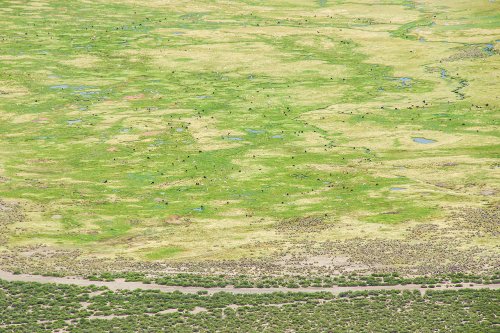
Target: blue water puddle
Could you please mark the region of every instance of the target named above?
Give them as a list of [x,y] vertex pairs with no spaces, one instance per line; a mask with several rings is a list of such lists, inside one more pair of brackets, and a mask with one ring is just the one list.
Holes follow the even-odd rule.
[[422,37],[420,37],[419,40],[419,42],[426,42],[426,39]]
[[149,145],[149,147],[157,147],[165,144],[165,141],[163,140],[156,140],[155,142]]
[[82,96],[88,96],[96,94],[99,94],[100,92],[99,90],[88,86],[76,86],[74,87],[70,87],[73,89],[74,93]]
[[100,90],[92,87],[86,86],[72,86],[65,84],[60,84],[58,85],[54,85],[49,87],[50,89],[59,90],[63,90],[70,89],[73,91],[73,95],[74,94],[82,96],[89,96],[97,94],[101,93],[100,92]]
[[401,77],[403,78],[399,78],[399,80],[403,86],[407,86],[411,83],[412,79],[407,77]]
[[67,121],[68,125],[71,125],[80,123],[83,121],[80,119],[77,119],[73,120],[69,120]]
[[401,87],[410,87],[413,80],[412,78],[408,77],[397,77],[385,76],[384,78],[387,80],[399,82]]
[[485,52],[489,55],[493,55],[494,53],[494,45],[492,44],[486,44],[485,48],[484,49]]
[[242,141],[243,139],[244,138],[236,137],[226,137],[227,140],[236,141]]
[[406,190],[406,188],[398,187],[391,187],[390,190],[393,191],[401,191]]
[[185,130],[182,128],[176,128],[176,132],[182,132]]
[[99,94],[99,91],[76,91],[73,93],[81,96],[91,96],[97,94]]
[[83,85],[79,86],[76,86],[72,87],[72,89],[78,91],[85,90],[91,88],[88,86]]
[[414,137],[416,138],[412,138],[413,141],[417,143],[424,144],[431,144],[437,142],[434,140],[418,137]]
[[247,129],[246,128],[247,132],[254,134],[262,134],[266,132],[262,130]]
[[270,138],[277,139],[281,139],[284,137],[281,135],[274,135]]
[[200,207],[194,208],[193,211],[200,212],[204,211],[204,207],[202,206]]
[[178,35],[176,36],[183,35],[184,35],[184,32],[173,32],[173,35]]
[[441,69],[441,78],[443,78],[443,79],[447,77],[447,71],[445,69]]
[[60,84],[62,85],[58,85],[50,86],[50,89],[67,89],[71,86],[64,84]]
[[121,131],[120,132],[124,133],[128,133],[130,130],[130,128],[123,128],[119,130]]

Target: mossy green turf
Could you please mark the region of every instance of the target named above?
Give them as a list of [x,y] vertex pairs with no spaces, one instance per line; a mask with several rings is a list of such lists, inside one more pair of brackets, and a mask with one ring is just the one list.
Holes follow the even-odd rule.
[[[401,143],[379,150],[353,145],[345,133],[325,130],[302,115],[337,104],[362,105],[391,96],[422,96],[422,100],[431,98],[437,82],[413,76],[407,85],[388,63],[374,63],[361,51],[359,41],[331,33],[316,33],[316,29],[369,29],[373,25],[388,25],[387,31],[394,39],[411,39],[415,28],[433,25],[426,11],[410,1],[384,1],[388,10],[401,7],[422,18],[394,27],[395,23],[348,16],[300,15],[349,3],[342,1],[291,2],[273,1],[266,12],[257,2],[241,1],[251,12],[233,10],[239,3],[200,2],[200,12],[191,6],[141,6],[131,1],[38,1],[31,4],[5,0],[0,11],[0,92],[0,177],[0,197],[31,204],[31,220],[36,226],[11,234],[10,243],[47,242],[98,250],[101,243],[125,241],[129,236],[158,237],[158,230],[166,235],[161,240],[168,242],[168,233],[178,233],[176,225],[163,222],[173,215],[190,219],[203,231],[203,220],[249,220],[260,218],[273,222],[292,217],[327,216],[327,221],[354,216],[365,222],[392,223],[429,220],[443,215],[442,204],[463,202],[464,197],[437,191],[419,197],[411,194],[389,195],[391,186],[420,186],[416,180],[405,176],[385,177],[378,167],[381,163],[422,158],[465,156],[486,159],[498,158],[498,144],[468,145],[410,150]],[[497,99],[476,111],[467,99],[452,102],[437,100],[429,106],[411,110],[377,109],[369,113],[347,114],[336,120],[349,126],[364,123],[390,133],[396,126],[461,135],[499,137],[490,126],[497,123]],[[197,64],[197,46],[261,52],[290,68],[299,66],[298,70],[282,73],[233,62],[228,54],[229,69],[220,71]],[[145,259],[173,258],[190,246],[178,244],[164,248],[149,245]],[[190,126],[196,120],[217,130],[208,142],[200,142]],[[277,35],[253,33],[229,35],[228,30],[246,27],[276,29]],[[498,28],[490,16],[478,16],[478,26]],[[249,222],[241,231],[268,230],[271,224],[256,225]],[[321,69],[300,69],[300,62],[321,63]],[[78,64],[79,57],[98,59],[87,66]],[[283,28],[296,30],[295,34],[278,35]],[[312,165],[330,165],[333,170],[320,170]],[[474,172],[466,180],[473,183],[479,176]],[[220,43],[213,38],[222,30]],[[450,90],[457,85],[450,76]],[[496,179],[491,173],[481,179]],[[476,132],[483,125],[490,129]],[[176,56],[186,49],[185,56]]]

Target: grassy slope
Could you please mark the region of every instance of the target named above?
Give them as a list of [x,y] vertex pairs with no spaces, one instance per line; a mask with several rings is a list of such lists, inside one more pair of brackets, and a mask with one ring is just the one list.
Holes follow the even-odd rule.
[[[366,230],[368,238],[404,238],[407,225],[432,222],[442,223],[450,208],[494,204],[499,197],[480,193],[498,190],[498,96],[498,53],[484,49],[498,37],[497,3],[480,2],[472,7],[461,2],[433,2],[387,1],[374,3],[279,1],[264,6],[252,1],[178,3],[121,1],[39,1],[28,4],[7,1],[0,10],[0,134],[0,198],[6,202],[20,202],[25,218],[8,226],[6,245],[49,244],[57,247],[78,248],[91,253],[126,254],[147,259],[252,257],[252,246],[261,255],[280,248],[254,246],[256,241],[271,242],[287,239],[286,235],[275,232],[274,224],[286,218],[317,216],[338,229],[324,231],[317,240],[351,239]],[[416,136],[437,141],[426,146],[411,141]],[[494,241],[483,238],[481,246],[492,246]],[[391,191],[390,187],[405,187],[405,191]]]

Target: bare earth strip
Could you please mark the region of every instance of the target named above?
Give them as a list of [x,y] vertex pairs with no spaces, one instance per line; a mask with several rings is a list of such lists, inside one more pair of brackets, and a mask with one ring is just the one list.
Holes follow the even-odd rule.
[[342,292],[357,291],[388,290],[419,290],[422,294],[427,290],[457,290],[466,288],[473,289],[500,289],[500,284],[467,284],[466,287],[457,287],[453,285],[442,284],[433,288],[423,288],[419,285],[411,284],[405,285],[383,286],[364,286],[342,287],[324,287],[288,288],[284,287],[274,288],[236,288],[231,286],[206,288],[201,287],[168,286],[156,284],[145,284],[141,282],[126,282],[122,279],[108,282],[104,281],[92,281],[76,277],[55,277],[24,274],[15,274],[4,271],[0,271],[0,279],[11,281],[46,283],[66,284],[82,286],[89,286],[91,285],[107,287],[111,290],[133,290],[137,289],[148,290],[159,290],[165,292],[172,292],[177,291],[185,293],[196,293],[200,291],[205,291],[211,294],[219,292],[227,292],[235,294],[261,294],[277,292],[329,292],[334,294],[338,294]]

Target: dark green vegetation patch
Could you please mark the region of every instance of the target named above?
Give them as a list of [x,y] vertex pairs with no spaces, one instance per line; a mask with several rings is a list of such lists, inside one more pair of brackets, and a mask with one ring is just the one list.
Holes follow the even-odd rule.
[[496,290],[428,291],[422,296],[420,292],[396,291],[362,292],[343,293],[337,296],[327,293],[304,294],[298,293],[278,293],[263,295],[234,295],[226,293],[219,293],[212,295],[172,293],[149,291],[110,291],[104,288],[83,287],[30,283],[10,283],[0,280],[0,332],[53,332],[61,329],[70,332],[267,332],[284,332],[288,330],[296,332],[390,332],[495,332],[498,321],[495,314],[498,307],[500,292]]

